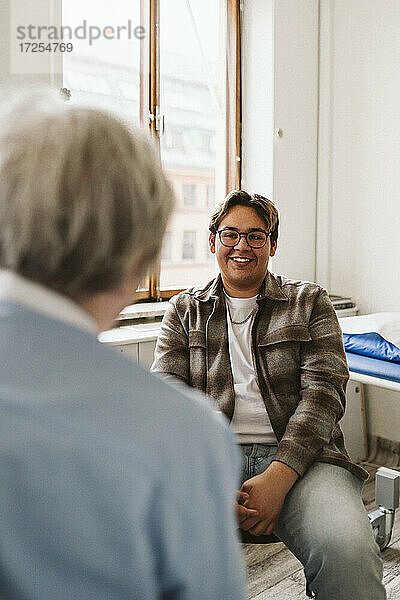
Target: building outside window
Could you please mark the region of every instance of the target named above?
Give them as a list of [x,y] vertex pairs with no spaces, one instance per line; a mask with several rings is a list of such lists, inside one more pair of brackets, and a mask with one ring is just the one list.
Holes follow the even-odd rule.
[[195,208],[196,204],[196,186],[191,184],[183,184],[182,188],[183,204],[184,208]]
[[205,152],[211,152],[211,141],[212,137],[213,137],[211,132],[205,131],[207,132],[202,132],[201,137],[201,150]]
[[211,211],[215,206],[215,185],[211,184],[210,184],[208,185],[207,186],[207,203],[206,205],[208,210]]
[[170,262],[172,257],[172,253],[171,251],[172,245],[171,232],[167,231],[164,236],[163,241],[161,255],[161,262],[164,263]]
[[176,148],[183,149],[184,147],[183,138],[184,140],[184,131],[180,128],[173,128],[172,130],[172,134],[171,139],[172,137],[172,143],[171,148]]
[[194,261],[195,259],[196,231],[183,231],[182,255],[182,259],[185,261]]

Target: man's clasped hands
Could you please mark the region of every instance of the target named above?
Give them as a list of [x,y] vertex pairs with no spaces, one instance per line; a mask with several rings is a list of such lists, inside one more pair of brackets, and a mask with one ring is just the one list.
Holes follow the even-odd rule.
[[269,467],[262,473],[251,478],[245,481],[238,492],[236,506],[236,512],[239,525],[239,528],[254,535],[268,535],[272,533],[279,517],[286,496],[299,476],[296,471],[283,463],[274,460]]

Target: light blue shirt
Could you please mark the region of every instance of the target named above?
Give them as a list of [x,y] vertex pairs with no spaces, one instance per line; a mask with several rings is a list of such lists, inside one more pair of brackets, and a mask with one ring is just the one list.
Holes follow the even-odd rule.
[[236,532],[234,500],[238,483],[239,457],[227,425],[214,415],[206,401],[192,392],[178,390],[97,341],[94,334],[3,298],[0,307],[0,597],[9,600],[121,600],[164,598],[186,600],[235,600],[245,598],[244,569]]

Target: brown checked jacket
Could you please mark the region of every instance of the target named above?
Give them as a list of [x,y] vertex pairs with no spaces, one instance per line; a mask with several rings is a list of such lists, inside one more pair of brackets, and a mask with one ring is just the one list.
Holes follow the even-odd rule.
[[[345,390],[349,376],[341,332],[334,309],[325,290],[315,283],[290,280],[268,272],[257,299],[258,307],[252,330],[252,355],[259,386],[278,444],[275,460],[285,463],[302,476],[316,460],[344,467],[364,481],[368,476],[366,471],[351,461],[346,451],[342,432],[338,423],[345,411]],[[229,355],[226,310],[221,275],[202,288],[190,288],[171,299],[161,325],[152,370],[175,378],[207,394],[230,421],[234,410],[234,387]]]

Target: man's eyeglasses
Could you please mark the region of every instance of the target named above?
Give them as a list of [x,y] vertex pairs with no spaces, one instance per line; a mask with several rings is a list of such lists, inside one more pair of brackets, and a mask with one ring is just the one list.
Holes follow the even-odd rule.
[[221,244],[227,247],[233,247],[237,245],[240,241],[241,237],[244,236],[248,245],[253,248],[262,248],[267,242],[268,238],[271,234],[271,232],[266,232],[263,230],[256,230],[245,233],[244,232],[240,232],[235,229],[225,228],[217,231]]

